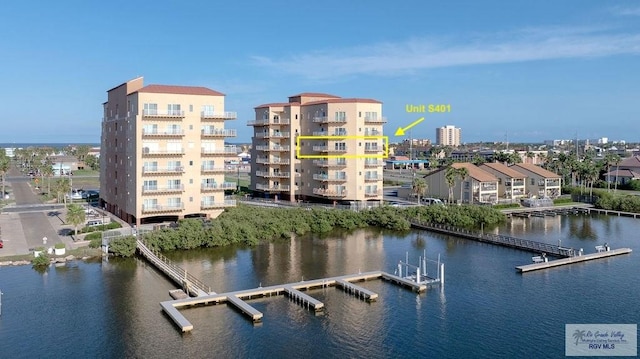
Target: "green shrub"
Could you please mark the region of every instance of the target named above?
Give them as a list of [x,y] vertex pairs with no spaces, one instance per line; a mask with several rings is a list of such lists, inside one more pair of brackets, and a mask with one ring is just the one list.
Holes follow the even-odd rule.
[[520,206],[520,204],[516,203],[508,203],[506,204],[499,204],[493,205],[493,208],[496,209],[502,209],[515,208],[519,208]]
[[65,244],[63,242],[59,242],[54,245],[54,248],[59,249],[61,249],[66,248]]
[[112,240],[109,244],[109,249],[114,255],[124,257],[131,257],[135,253],[136,247],[136,237],[131,236],[124,237]]
[[112,221],[112,222],[106,224],[93,226],[87,226],[83,228],[78,232],[81,233],[88,233],[100,231],[105,231],[107,230],[120,228],[122,227],[120,223],[116,221]]
[[50,259],[49,255],[45,252],[44,251],[37,257],[33,258],[31,262],[34,268],[35,267],[44,267],[49,265],[50,263]]
[[554,205],[563,204],[573,203],[573,202],[572,198],[557,198],[553,200]]

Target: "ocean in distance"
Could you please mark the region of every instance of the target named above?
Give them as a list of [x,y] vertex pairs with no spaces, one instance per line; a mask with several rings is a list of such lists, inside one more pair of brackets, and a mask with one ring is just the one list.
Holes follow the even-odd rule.
[[332,358],[409,358],[422,357],[455,358],[556,358],[564,356],[565,323],[638,323],[640,319],[640,288],[638,252],[640,248],[640,220],[596,214],[524,219],[515,218],[495,231],[505,234],[583,249],[588,253],[595,252],[594,246],[607,242],[612,248],[629,247],[635,251],[631,254],[524,274],[515,272],[515,266],[531,263],[531,253],[422,231],[391,233],[372,229],[263,244],[252,248],[230,247],[168,253],[170,257],[220,292],[374,270],[392,271],[407,252],[414,263],[425,248],[430,259],[439,256],[446,265],[446,281],[443,287],[434,286],[421,295],[377,279],[359,284],[379,294],[378,302],[366,303],[335,288],[316,289],[308,293],[325,304],[325,312],[317,316],[282,296],[250,300],[250,304],[264,313],[263,323],[255,325],[228,305],[194,307],[182,311],[195,327],[192,333],[181,334],[161,310],[158,302],[170,299],[167,292],[175,286],[144,261],[137,259],[112,259],[90,263],[78,262],[49,268],[43,275],[28,267],[0,267],[0,289],[3,293],[0,321],[0,358],[36,357],[173,358],[283,358],[287,357]]

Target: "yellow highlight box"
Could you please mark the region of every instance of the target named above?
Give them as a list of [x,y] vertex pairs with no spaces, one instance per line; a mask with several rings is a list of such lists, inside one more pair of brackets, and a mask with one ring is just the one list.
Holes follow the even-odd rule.
[[[362,158],[367,159],[388,158],[389,148],[389,141],[388,136],[335,136],[331,135],[321,136],[307,136],[301,135],[296,138],[296,155],[298,159],[323,159]],[[350,139],[375,140],[382,139],[384,143],[384,149],[382,154],[356,154],[348,155],[350,154],[334,155],[309,155],[301,154],[300,141],[303,140],[345,140]]]

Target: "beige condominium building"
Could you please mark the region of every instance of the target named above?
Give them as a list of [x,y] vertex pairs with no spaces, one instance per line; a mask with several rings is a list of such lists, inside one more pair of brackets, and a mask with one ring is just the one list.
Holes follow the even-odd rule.
[[446,125],[448,126],[441,127],[436,129],[436,145],[453,146],[459,146],[461,143],[461,129],[456,127],[452,125]]
[[363,205],[371,201],[382,202],[382,172],[388,144],[383,136],[383,124],[387,121],[382,115],[382,103],[376,100],[357,98],[342,98],[333,95],[318,93],[303,93],[289,97],[289,102],[264,104],[255,108],[256,119],[248,124],[254,128],[251,159],[252,163],[251,188],[256,196],[293,201],[302,200]]
[[140,224],[191,217],[217,217],[226,207],[235,205],[234,201],[225,197],[225,191],[237,189],[235,183],[225,183],[224,178],[224,158],[231,153],[236,154],[236,148],[225,146],[225,138],[236,136],[235,130],[225,129],[225,121],[235,119],[237,113],[225,111],[224,94],[204,87],[153,85],[144,86],[143,78],[139,77],[108,90],[108,100],[103,104],[104,112],[101,142],[101,202],[106,209],[131,224]]

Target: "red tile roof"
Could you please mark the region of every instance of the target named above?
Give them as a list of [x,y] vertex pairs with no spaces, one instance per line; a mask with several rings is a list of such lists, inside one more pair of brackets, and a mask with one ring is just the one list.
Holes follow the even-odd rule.
[[561,176],[552,172],[549,171],[539,166],[534,164],[517,163],[512,166],[515,170],[526,170],[539,176],[546,178],[560,178]]
[[304,105],[315,105],[319,104],[338,103],[376,103],[380,104],[383,102],[376,100],[372,99],[356,98],[338,98],[336,99],[328,99],[324,100],[312,101],[304,103]]
[[225,96],[224,94],[205,87],[185,86],[161,85],[151,84],[153,85],[147,85],[136,92],[153,93],[181,94],[192,95],[220,96]]
[[272,107],[281,107],[294,106],[298,106],[301,104],[297,102],[287,102],[285,103],[270,103],[264,104],[254,107],[254,109]]
[[618,167],[622,167],[624,168],[629,167],[633,168],[636,167],[640,167],[640,156],[633,156],[635,157],[626,158],[619,163]]
[[501,163],[485,163],[480,166],[481,170],[485,166],[492,169],[507,176],[507,177],[519,179],[520,178],[524,178],[528,177],[524,174],[517,171],[516,170]]

